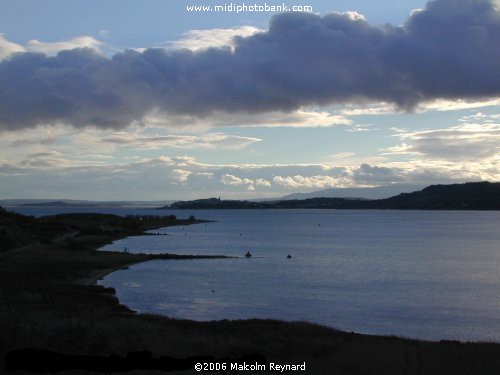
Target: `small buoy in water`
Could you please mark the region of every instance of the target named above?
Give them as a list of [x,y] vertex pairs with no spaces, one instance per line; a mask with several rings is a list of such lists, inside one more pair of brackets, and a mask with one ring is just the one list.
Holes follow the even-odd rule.
[[292,257],[289,253],[287,256],[287,259],[291,259]]
[[253,255],[248,251],[245,255],[245,257],[249,258],[250,257]]
[[213,290],[210,292],[214,293],[216,291]]

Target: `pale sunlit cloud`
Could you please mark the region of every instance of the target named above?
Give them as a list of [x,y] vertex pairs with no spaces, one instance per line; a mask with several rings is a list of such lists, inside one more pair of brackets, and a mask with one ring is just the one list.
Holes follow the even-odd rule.
[[38,52],[48,54],[54,54],[60,51],[66,50],[70,50],[76,48],[90,48],[98,50],[98,48],[104,43],[90,36],[80,36],[68,40],[56,42],[45,42],[34,39],[27,42],[26,49],[29,51],[34,52]]
[[286,112],[273,111],[265,114],[250,113],[236,114],[220,112],[215,112],[202,118],[192,115],[171,115],[157,111],[153,111],[149,113],[139,121],[134,121],[131,126],[140,127],[163,127],[171,130],[196,132],[205,131],[217,127],[229,127],[233,126],[244,127],[255,127],[272,128],[276,127],[297,128],[311,128],[330,127],[346,125],[351,125],[354,121],[342,115],[333,114],[327,111],[323,111],[316,108],[301,108],[294,111]]
[[182,183],[187,181],[192,172],[185,170],[177,169],[173,169],[171,173],[174,180],[176,180]]
[[243,26],[235,28],[227,28],[225,29],[221,28],[197,30],[191,30],[182,34],[181,38],[175,41],[170,41],[166,43],[166,47],[175,49],[184,48],[194,51],[210,48],[219,47],[228,47],[233,48],[235,37],[246,37],[265,31],[262,29],[251,26]]
[[286,188],[292,190],[310,190],[323,189],[329,187],[346,187],[353,186],[353,183],[347,178],[339,178],[332,176],[322,175],[308,176],[297,175],[293,176],[273,176],[273,182]]
[[356,116],[379,115],[388,115],[397,113],[401,112],[395,105],[387,103],[374,103],[376,104],[364,105],[346,104],[343,109],[339,110],[338,113],[343,116]]
[[3,33],[0,33],[0,61],[8,58],[16,53],[25,52],[32,52],[43,53],[49,55],[53,55],[61,51],[70,50],[77,48],[91,48],[97,51],[103,46],[103,42],[91,36],[81,36],[72,38],[68,40],[53,42],[47,42],[34,39],[30,40],[24,46],[16,43],[10,42]]
[[17,52],[22,52],[26,51],[24,47],[18,44],[8,41],[3,33],[0,33],[0,60],[4,59]]
[[351,132],[369,132],[378,131],[381,129],[373,127],[373,125],[371,124],[354,124],[351,126],[346,128],[346,131]]
[[0,164],[0,182],[3,188],[2,194],[12,197],[36,195],[36,187],[43,186],[51,196],[68,197],[68,192],[75,198],[85,195],[90,200],[94,196],[102,199],[124,199],[133,195],[137,199],[195,199],[200,197],[221,196],[227,199],[237,198],[275,197],[292,192],[314,191],[326,188],[387,186],[396,184],[419,185],[483,180],[487,179],[494,180],[500,177],[498,160],[489,164],[469,162],[459,163],[440,161],[411,160],[404,162],[393,162],[375,165],[364,164],[347,166],[340,163],[336,165],[308,164],[214,164],[201,162],[190,156],[166,156],[122,164],[62,166],[58,159],[63,157],[57,153],[32,155],[22,163],[17,165],[6,163]]
[[458,120],[461,122],[468,122],[466,123],[473,122],[488,123],[497,122],[500,118],[500,114],[487,114],[480,112],[476,112],[475,114],[463,116]]
[[[240,178],[236,176],[229,174],[225,174],[221,176],[221,182],[225,185],[240,186],[242,185],[246,187],[246,190],[251,191],[255,191],[255,187],[256,181],[246,178]],[[261,183],[258,185],[263,186],[269,186]]]
[[447,100],[441,99],[435,100],[431,102],[421,104],[418,108],[418,110],[423,111],[429,111],[433,110],[442,111],[451,111],[469,109],[473,109],[485,107],[496,106],[500,106],[500,99],[494,98],[484,100]]

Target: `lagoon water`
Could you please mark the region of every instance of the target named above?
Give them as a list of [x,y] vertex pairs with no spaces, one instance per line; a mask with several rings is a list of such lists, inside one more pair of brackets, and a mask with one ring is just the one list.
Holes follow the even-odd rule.
[[[447,211],[309,210],[221,210],[185,211],[121,209],[113,208],[105,212],[124,214],[175,214],[179,217],[194,216],[217,221],[183,227],[171,227],[153,231],[169,235],[130,237],[105,246],[102,250],[123,250],[125,246],[130,252],[192,254],[215,254],[237,256],[233,259],[187,260],[159,260],[142,263],[106,276],[102,284],[115,287],[120,301],[137,311],[161,314],[176,318],[204,320],[262,318],[311,321],[349,331],[435,340],[450,339],[469,341],[500,341],[500,212]],[[247,259],[243,256],[249,250],[253,256]],[[37,208],[38,212],[22,212],[36,214],[48,208]]]

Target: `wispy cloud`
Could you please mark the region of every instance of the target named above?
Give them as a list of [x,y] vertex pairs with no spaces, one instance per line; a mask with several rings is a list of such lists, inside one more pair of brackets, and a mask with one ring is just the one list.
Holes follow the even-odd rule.
[[170,135],[160,136],[138,137],[133,134],[127,133],[115,133],[109,137],[101,139],[100,142],[132,147],[132,148],[152,150],[168,147],[179,149],[240,149],[257,142],[263,141],[260,138],[231,135],[224,133],[209,133],[201,135]]
[[443,129],[439,129],[415,131],[400,131],[395,135],[404,141],[404,143],[383,150],[385,154],[408,154],[420,156],[429,159],[435,159],[451,161],[483,161],[500,158],[500,124],[473,124],[464,124]]
[[350,127],[346,128],[346,131],[351,132],[369,132],[381,130],[379,128],[375,128],[372,124],[355,124]]
[[[414,110],[418,113],[421,113],[431,111],[453,111],[471,109],[477,109],[485,107],[500,106],[500,99],[472,99],[468,100],[460,99],[450,100],[440,99],[419,103]],[[391,103],[376,103],[378,104],[362,105],[357,105],[347,104],[343,109],[339,111],[339,114],[343,116],[364,116],[397,114],[402,112],[402,109]]]
[[353,121],[345,116],[331,113],[327,111],[323,111],[316,108],[299,108],[296,110],[284,113],[278,111],[274,111],[266,113],[236,113],[214,112],[209,116],[200,118],[195,115],[170,115],[167,113],[155,111],[150,112],[139,121],[134,121],[132,125],[137,126],[164,127],[172,129],[179,128],[189,130],[206,130],[215,127],[226,127],[230,126],[247,127],[259,127],[270,128],[277,127],[300,128],[310,128],[329,127],[345,125],[350,125]]
[[436,100],[432,102],[423,104],[420,107],[421,110],[426,111],[430,110],[445,111],[451,111],[467,109],[473,109],[485,107],[496,106],[500,106],[500,99],[474,100],[444,100]]

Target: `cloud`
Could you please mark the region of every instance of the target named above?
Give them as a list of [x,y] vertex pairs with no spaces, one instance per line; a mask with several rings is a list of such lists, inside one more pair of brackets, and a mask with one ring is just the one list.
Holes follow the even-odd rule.
[[135,126],[150,126],[174,128],[198,129],[206,129],[214,127],[228,126],[251,127],[264,127],[268,128],[275,127],[304,128],[332,127],[342,125],[348,125],[352,124],[352,120],[342,115],[337,115],[314,108],[300,108],[291,112],[283,113],[278,111],[274,111],[266,113],[236,113],[214,112],[211,116],[198,118],[196,115],[170,115],[160,112],[151,112],[140,120],[132,122]]
[[77,48],[90,48],[98,50],[99,46],[100,46],[104,43],[90,36],[79,36],[66,41],[56,42],[43,42],[35,39],[28,41],[26,48],[32,52],[37,52],[46,54],[50,55],[56,53],[60,51],[69,50]]
[[[235,125],[253,127],[277,127],[308,128],[329,127],[341,125],[348,125],[352,124],[352,120],[340,115],[334,115],[326,111],[310,110],[300,108],[292,112],[286,113],[273,112],[264,114],[260,114],[237,116],[238,115],[227,116],[229,118],[225,120],[225,125]],[[231,122],[227,121],[232,118]],[[217,120],[220,124],[220,119]]]
[[25,159],[20,162],[21,167],[38,168],[53,168],[70,167],[73,163],[65,158],[59,152],[53,151],[48,152],[42,152],[31,154]]
[[122,132],[110,136],[106,138],[101,139],[100,142],[125,146],[141,149],[153,150],[168,147],[182,149],[241,149],[246,147],[251,144],[262,141],[260,138],[231,135],[224,133],[209,133],[198,136],[192,135],[174,135],[137,137],[136,135]]
[[472,109],[493,106],[500,106],[500,99],[478,100],[446,100],[440,99],[432,102],[423,104],[419,109],[422,111],[434,110],[441,111],[450,111],[466,109]]
[[196,134],[169,134],[169,129],[132,127],[126,132],[122,131],[104,130],[94,128],[76,129],[66,126],[59,126],[55,127],[45,126],[13,132],[3,132],[0,137],[0,159],[8,160],[13,163],[26,159],[32,154],[48,152],[57,152],[76,165],[101,164],[105,162],[120,162],[130,160],[139,160],[146,157],[158,154],[158,150],[166,151],[179,150],[212,151],[221,152],[242,150],[263,140],[257,137],[243,136],[219,132]]
[[500,156],[500,124],[476,124],[463,124],[449,128],[417,131],[399,131],[396,136],[402,139],[404,143],[384,150],[385,154],[406,154],[422,156],[426,159],[432,159],[452,161],[490,161]]
[[332,176],[324,175],[308,176],[297,175],[293,176],[273,176],[273,182],[284,187],[288,189],[295,190],[310,190],[321,189],[329,187],[343,187],[346,181],[340,180]]
[[24,52],[25,50],[22,46],[8,41],[5,37],[3,33],[0,33],[0,60],[2,60],[6,58],[14,53],[19,52]]
[[233,175],[228,174],[224,174],[221,178],[222,183],[229,185],[241,185],[243,182],[243,180]]
[[[250,191],[254,191],[255,189],[254,185],[255,181],[252,180],[247,178],[243,178],[243,179],[230,174],[223,174],[221,178],[221,182],[226,185],[230,185],[237,186],[243,185],[246,186],[247,190]],[[259,186],[267,186],[267,185],[260,183]]]
[[353,152],[340,152],[342,153],[338,153],[330,155],[330,158],[333,160],[340,160],[352,158],[356,154]]
[[497,161],[487,165],[480,162],[469,162],[465,163],[416,161],[380,164],[376,165],[363,164],[354,166],[331,166],[316,164],[257,165],[239,164],[231,165],[202,163],[189,156],[170,157],[166,156],[121,164],[87,165],[65,163],[64,155],[59,153],[40,153],[31,155],[23,163],[14,164],[4,161],[0,163],[0,174],[1,198],[30,197],[96,199],[123,199],[146,200],[171,199],[193,199],[204,197],[222,196],[227,199],[253,198],[267,196],[280,196],[292,192],[313,191],[330,187],[360,187],[399,184],[416,185],[483,180],[498,180],[500,176]]
[[386,103],[377,103],[379,104],[374,104],[366,106],[358,105],[347,104],[340,112],[341,115],[348,116],[382,115],[393,114],[399,112],[396,106]]
[[211,48],[194,51],[188,50],[147,49],[142,52],[127,50],[108,58],[90,48],[59,51],[55,57],[27,52],[14,55],[0,63],[0,129],[18,129],[43,124],[67,123],[77,127],[123,128],[155,111],[171,116],[193,116],[202,119],[221,113],[237,114],[290,113],[300,108],[338,103],[385,102],[406,110],[414,109],[421,103],[442,99],[451,100],[474,100],[499,97],[500,91],[500,14],[491,0],[434,0],[427,3],[425,9],[413,13],[402,26],[373,26],[362,18],[347,14],[330,13],[322,17],[311,13],[287,13],[273,16],[267,31],[234,39],[234,48]]
[[[500,105],[500,99],[480,99],[476,100],[472,99],[468,100],[458,99],[453,100],[438,99],[434,100],[428,101],[419,104],[414,111],[421,113],[429,111],[451,111],[480,108],[485,107],[491,107]],[[385,115],[401,113],[401,109],[390,103],[379,103],[366,106],[349,104],[343,109],[339,111],[340,115],[345,116]]]
[[394,168],[377,166],[373,166],[366,164],[362,164],[352,172],[352,179],[360,184],[375,185],[387,185],[392,184],[398,182],[402,182],[406,180],[403,169]]
[[488,123],[494,122],[499,120],[500,118],[500,114],[485,114],[481,112],[477,112],[476,114],[464,116],[459,119],[460,122],[466,122],[470,123],[472,121]]
[[217,29],[191,30],[182,34],[182,38],[176,41],[171,41],[166,43],[166,46],[171,48],[180,49],[184,48],[192,51],[196,51],[209,48],[226,47],[234,48],[235,44],[235,37],[247,37],[263,31],[264,30],[251,26],[241,26],[241,27],[225,29]]
[[43,42],[35,39],[28,41],[25,46],[10,42],[6,39],[3,33],[0,33],[0,61],[5,59],[16,53],[22,52],[41,53],[49,55],[53,55],[60,51],[69,50],[77,48],[91,48],[98,52],[99,48],[104,43],[90,36],[82,36],[73,38],[66,41],[54,42]]
[[184,170],[177,169],[173,169],[172,172],[172,177],[176,180],[182,183],[187,181],[192,172]]
[[346,131],[351,132],[369,132],[381,130],[378,128],[374,128],[373,129],[372,124],[354,124],[354,125],[346,129]]
[[259,178],[255,180],[255,185],[260,186],[269,187],[271,186],[271,182],[265,179]]

